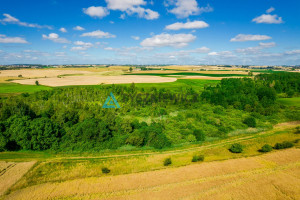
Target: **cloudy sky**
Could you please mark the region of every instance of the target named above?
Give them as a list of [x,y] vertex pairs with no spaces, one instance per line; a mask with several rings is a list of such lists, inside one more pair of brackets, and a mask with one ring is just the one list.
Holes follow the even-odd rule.
[[300,64],[300,0],[294,0],[172,0],[35,0],[2,0],[0,8],[0,64],[34,63],[41,64],[240,64],[263,65],[293,65]]

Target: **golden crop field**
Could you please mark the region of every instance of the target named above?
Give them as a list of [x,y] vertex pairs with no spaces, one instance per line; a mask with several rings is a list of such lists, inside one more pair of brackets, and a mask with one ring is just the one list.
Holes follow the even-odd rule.
[[48,183],[31,186],[14,192],[5,197],[5,199],[244,199],[280,199],[298,199],[300,194],[300,149],[290,149],[254,157],[229,160],[197,164],[176,168],[172,168],[154,171],[115,176],[110,176],[99,178],[95,177],[72,180],[62,182]]
[[173,82],[177,80],[176,78],[167,77],[151,76],[126,75],[128,76],[67,76],[59,78],[48,78],[30,79],[16,80],[11,82],[13,82],[22,84],[35,85],[36,80],[37,81],[42,85],[57,87],[56,86],[78,85],[97,85],[102,83],[107,84],[134,83],[154,83]]
[[[258,198],[271,197],[277,199],[293,198],[297,200],[299,180],[294,177],[299,177],[300,157],[299,143],[296,144],[296,148],[288,150],[277,151],[273,153],[263,154],[258,151],[265,143],[273,146],[278,142],[298,140],[299,136],[295,132],[295,127],[299,126],[299,121],[277,124],[273,129],[255,134],[243,134],[212,143],[208,142],[200,146],[161,152],[140,152],[129,154],[114,154],[66,157],[59,156],[42,161],[28,172],[25,176],[10,188],[10,193],[3,199],[107,199],[139,199],[143,197],[147,199],[180,199],[184,197],[188,199],[222,199],[223,194],[225,199],[238,199],[251,196]],[[245,151],[240,154],[234,154],[228,151],[230,145],[237,142],[245,146]],[[191,164],[192,157],[196,152],[205,155],[205,162],[197,164]],[[172,165],[167,167],[161,165],[166,157],[172,158]],[[100,169],[105,166],[109,167],[111,173],[107,175],[103,174]],[[265,194],[256,188],[261,186]],[[283,194],[277,191],[281,190],[287,191]],[[251,187],[251,190],[246,189]]]
[[34,161],[30,161],[32,162],[22,162],[18,163],[12,162],[0,162],[0,196],[2,195],[26,173],[27,173],[30,168],[37,162]]

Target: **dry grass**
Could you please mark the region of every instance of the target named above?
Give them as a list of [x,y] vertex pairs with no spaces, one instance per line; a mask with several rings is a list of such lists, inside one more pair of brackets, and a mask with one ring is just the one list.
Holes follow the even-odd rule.
[[40,81],[38,82],[42,85],[57,87],[55,86],[79,85],[95,85],[103,83],[106,84],[111,84],[132,83],[156,83],[169,82],[173,82],[177,80],[176,78],[165,77],[151,76],[125,75],[127,76],[67,76],[60,78],[44,78],[34,79],[16,80],[12,82],[23,84],[34,85],[36,81]]
[[20,163],[8,162],[0,162],[0,196],[2,195],[14,184],[35,164],[35,162],[33,161],[31,162],[24,162]]
[[30,187],[16,191],[7,196],[6,199],[183,199],[286,199],[299,199],[300,191],[300,149],[291,149],[254,157],[190,165],[182,167],[165,169],[156,171],[98,178],[89,178],[53,183],[47,183]]

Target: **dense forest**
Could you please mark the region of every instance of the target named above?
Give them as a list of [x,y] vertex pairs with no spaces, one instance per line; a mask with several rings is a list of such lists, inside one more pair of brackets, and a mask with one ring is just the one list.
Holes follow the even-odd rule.
[[[275,73],[273,74],[261,74],[252,79],[248,78],[238,79],[231,78],[223,80],[215,86],[206,86],[202,92],[197,91],[190,87],[182,88],[179,93],[167,88],[159,89],[154,87],[145,89],[132,84],[128,86],[120,85],[109,85],[62,87],[51,90],[3,98],[0,101],[0,151],[31,150],[76,151],[97,151],[105,149],[115,149],[129,146],[159,149],[190,142],[199,143],[204,141],[227,137],[249,127],[266,128],[279,121],[286,120],[299,120],[300,114],[298,109],[289,110],[275,101],[278,96],[285,94],[290,97],[300,94],[299,73]],[[112,91],[122,108],[116,109],[106,109],[101,106]]]

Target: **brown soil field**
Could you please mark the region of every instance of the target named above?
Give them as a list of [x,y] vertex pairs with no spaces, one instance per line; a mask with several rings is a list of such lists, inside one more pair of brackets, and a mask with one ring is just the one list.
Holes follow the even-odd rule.
[[35,161],[31,161],[33,162],[23,162],[19,163],[9,162],[0,162],[0,196],[2,195],[14,184],[32,167],[35,163]]
[[60,78],[54,77],[56,78],[43,78],[33,79],[15,80],[11,82],[13,82],[23,84],[34,85],[36,81],[40,81],[38,82],[42,85],[57,87],[55,86],[79,85],[95,85],[103,83],[106,84],[111,84],[132,83],[156,83],[169,82],[173,82],[177,80],[176,78],[167,77],[151,76],[125,75],[127,76],[67,76]]
[[182,167],[175,168],[169,167],[168,169],[124,175],[86,178],[66,181],[41,184],[15,191],[5,197],[5,199],[110,199],[162,199],[166,200],[171,199],[255,199],[299,199],[300,195],[300,149],[290,149],[288,150],[278,151],[254,157],[236,159],[221,161],[198,163]]

